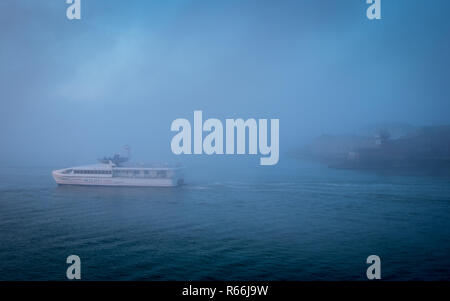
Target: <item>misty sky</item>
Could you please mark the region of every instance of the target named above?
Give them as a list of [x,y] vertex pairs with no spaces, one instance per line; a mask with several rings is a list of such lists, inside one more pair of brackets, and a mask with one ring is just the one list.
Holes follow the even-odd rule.
[[450,2],[445,0],[382,0],[382,21],[370,21],[365,16],[366,0],[252,1],[212,0],[206,1],[172,0],[156,1],[82,0],[82,20],[67,21],[65,0],[0,0],[0,164],[74,162],[88,163],[100,156],[118,151],[125,144],[130,144],[136,157],[145,161],[171,158],[170,141],[174,134],[170,130],[170,123],[177,118],[193,119],[193,110],[202,110],[205,118],[280,118],[280,153],[302,144],[314,136],[326,133],[350,133],[367,124],[382,122],[402,122],[418,125],[450,124],[449,72],[450,68]]

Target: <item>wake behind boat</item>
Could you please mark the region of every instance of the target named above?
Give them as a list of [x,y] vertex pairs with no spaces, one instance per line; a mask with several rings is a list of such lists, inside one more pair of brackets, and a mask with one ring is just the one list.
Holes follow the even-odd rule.
[[79,185],[102,186],[123,186],[146,187],[170,187],[177,186],[183,183],[182,167],[173,167],[166,165],[150,165],[132,164],[128,163],[129,155],[125,157],[117,154],[112,157],[107,157],[100,159],[100,163],[96,164],[68,168],[56,170],[52,172],[53,177],[57,184],[62,185]]

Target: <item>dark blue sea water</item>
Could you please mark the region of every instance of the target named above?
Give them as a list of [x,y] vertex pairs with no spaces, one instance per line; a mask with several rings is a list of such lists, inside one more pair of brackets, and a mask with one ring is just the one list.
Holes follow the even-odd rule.
[[210,166],[207,171],[187,166],[187,185],[176,188],[116,188],[94,187],[57,187],[50,175],[52,167],[5,167],[0,170],[0,280],[65,280],[67,255],[75,254],[81,257],[83,280],[366,280],[366,258],[373,253],[381,257],[381,278],[388,280],[450,280],[450,179],[444,176],[377,173],[328,169],[324,166],[291,160],[281,163],[275,167],[226,168]]

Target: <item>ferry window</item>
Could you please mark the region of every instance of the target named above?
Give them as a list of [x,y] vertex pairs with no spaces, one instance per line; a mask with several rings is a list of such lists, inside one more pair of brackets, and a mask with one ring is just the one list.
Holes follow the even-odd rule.
[[157,176],[163,178],[165,178],[167,174],[165,170],[159,170],[161,171],[157,171]]

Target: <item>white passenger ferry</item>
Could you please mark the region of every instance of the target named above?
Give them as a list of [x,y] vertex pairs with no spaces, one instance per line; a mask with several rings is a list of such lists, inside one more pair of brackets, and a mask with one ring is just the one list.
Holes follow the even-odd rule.
[[152,165],[148,166],[142,165],[134,165],[127,163],[129,157],[123,157],[119,155],[112,156],[114,157],[99,159],[100,163],[91,165],[81,166],[56,170],[52,172],[53,177],[57,184],[64,185],[79,185],[102,186],[125,186],[148,187],[171,187],[181,185],[183,181],[182,167],[171,167],[164,165]]

